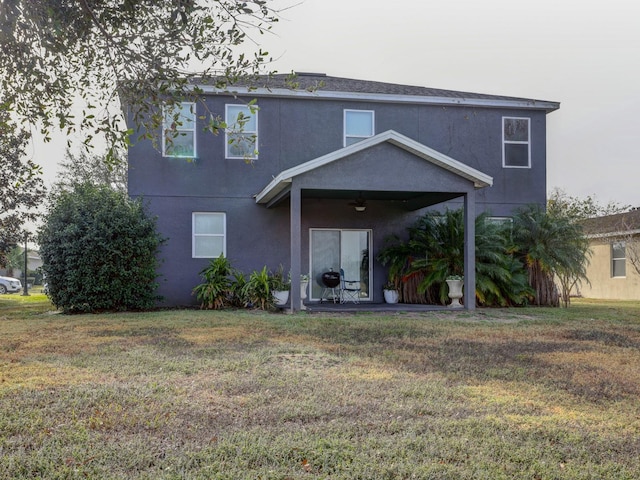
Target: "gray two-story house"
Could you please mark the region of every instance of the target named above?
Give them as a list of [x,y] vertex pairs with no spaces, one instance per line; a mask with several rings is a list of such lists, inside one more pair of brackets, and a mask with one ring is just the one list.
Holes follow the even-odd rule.
[[[223,92],[203,85],[205,103],[181,103],[177,123],[175,110],[167,113],[165,128],[175,135],[163,135],[161,149],[154,148],[151,142],[140,141],[129,150],[129,194],[133,197],[143,196],[158,219],[159,232],[168,239],[161,253],[160,290],[166,305],[193,304],[192,288],[201,282],[199,271],[222,253],[245,274],[267,265],[271,270],[281,265],[292,274],[291,305],[300,305],[299,274],[311,275],[307,302],[319,301],[323,287],[319,279],[324,271],[344,269],[345,276],[361,282],[360,300],[381,303],[386,270],[374,260],[390,234],[401,234],[424,210],[456,201],[465,211],[465,305],[471,309],[475,303],[474,245],[474,217],[483,210],[506,219],[517,206],[546,202],[546,115],[560,107],[556,102],[460,92],[334,77],[318,74],[297,74],[297,88],[290,88],[284,75],[266,78],[251,86],[237,85]],[[228,127],[219,136],[203,132],[206,111],[220,113]]]

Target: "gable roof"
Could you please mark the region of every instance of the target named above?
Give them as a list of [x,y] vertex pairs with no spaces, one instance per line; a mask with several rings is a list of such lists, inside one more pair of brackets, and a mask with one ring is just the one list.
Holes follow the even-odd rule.
[[302,97],[321,99],[366,100],[399,103],[426,103],[442,105],[457,105],[517,108],[543,110],[548,113],[558,109],[561,105],[557,102],[517,97],[465,92],[425,87],[329,76],[318,73],[297,73],[292,75],[277,74],[260,76],[241,80],[234,84],[224,88],[203,84],[198,85],[205,93],[231,93],[237,95]]
[[635,234],[640,233],[640,209],[636,209],[630,211],[617,214],[600,217],[585,219],[580,222],[583,228],[584,233],[589,237],[595,238],[600,237],[610,237],[622,234]]
[[354,154],[386,142],[407,151],[420,158],[466,179],[474,184],[475,188],[484,188],[493,184],[493,178],[465,164],[392,130],[384,132],[346,147],[288,169],[275,176],[271,182],[256,196],[256,203],[265,204],[287,189],[295,177],[340,160]]

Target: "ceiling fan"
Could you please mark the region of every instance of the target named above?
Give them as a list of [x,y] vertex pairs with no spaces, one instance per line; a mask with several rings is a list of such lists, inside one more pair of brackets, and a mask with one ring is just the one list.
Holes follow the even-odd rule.
[[366,209],[366,200],[362,197],[362,193],[360,193],[358,197],[355,201],[349,203],[349,205],[354,207],[357,212],[364,212]]

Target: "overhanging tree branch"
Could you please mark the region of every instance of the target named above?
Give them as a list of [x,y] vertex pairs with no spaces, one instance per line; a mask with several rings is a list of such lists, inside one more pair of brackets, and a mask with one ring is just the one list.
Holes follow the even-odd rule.
[[[264,0],[237,1],[233,0],[174,0],[162,2],[151,0],[1,0],[0,7],[0,88],[6,95],[2,107],[20,121],[38,125],[46,140],[56,130],[62,130],[65,134],[80,133],[84,136],[84,144],[88,147],[95,136],[104,136],[111,147],[126,146],[132,132],[125,123],[121,105],[127,105],[134,112],[132,128],[145,136],[159,136],[158,110],[165,101],[174,102],[199,96],[191,86],[194,78],[223,88],[242,77],[257,75],[268,60],[267,54],[259,50],[249,57],[239,49],[250,31],[267,32],[277,20],[277,15]],[[80,117],[74,117],[74,103],[79,100],[86,104]]]

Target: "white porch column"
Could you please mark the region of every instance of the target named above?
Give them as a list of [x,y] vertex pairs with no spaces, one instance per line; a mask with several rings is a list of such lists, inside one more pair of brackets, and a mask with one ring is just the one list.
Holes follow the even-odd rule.
[[475,192],[473,191],[464,195],[464,307],[468,310],[475,310],[475,295],[476,283],[475,260]]
[[291,288],[289,297],[290,301],[290,311],[293,313],[300,309],[301,295],[300,281],[301,269],[301,190],[292,186],[290,194],[290,257]]

